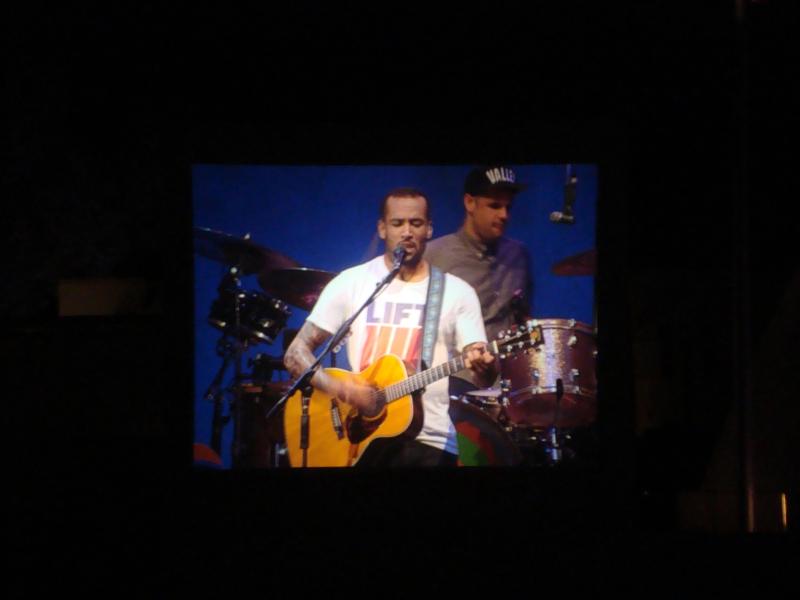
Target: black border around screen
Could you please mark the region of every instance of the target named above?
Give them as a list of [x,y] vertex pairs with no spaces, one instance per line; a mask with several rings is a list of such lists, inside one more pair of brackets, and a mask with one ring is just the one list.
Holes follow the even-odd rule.
[[[185,502],[212,502],[219,511],[249,511],[268,520],[267,515],[298,519],[321,502],[344,507],[368,519],[394,513],[410,522],[414,517],[407,511],[423,502],[445,507],[452,523],[500,510],[504,521],[526,523],[531,527],[577,527],[576,514],[587,524],[604,523],[618,529],[635,521],[633,430],[634,417],[627,301],[625,171],[627,162],[624,132],[608,123],[528,123],[435,124],[418,123],[378,124],[299,124],[268,122],[240,125],[198,123],[186,130],[182,139],[176,139],[176,188],[179,210],[171,213],[176,233],[165,271],[171,344],[175,351],[170,369],[168,418],[172,452],[170,463]],[[193,258],[191,198],[191,167],[197,164],[475,164],[492,161],[515,163],[592,163],[598,166],[597,244],[599,269],[595,288],[598,310],[598,430],[600,438],[600,468],[589,472],[493,468],[367,471],[352,469],[228,471],[199,471],[192,467],[193,419]]]

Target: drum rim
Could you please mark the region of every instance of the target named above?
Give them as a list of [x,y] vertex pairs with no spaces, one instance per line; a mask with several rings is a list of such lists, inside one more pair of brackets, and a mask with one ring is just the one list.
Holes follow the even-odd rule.
[[[576,319],[549,317],[547,318],[537,318],[533,320],[544,329],[557,329],[576,330],[591,334],[593,336],[596,334],[595,327],[585,322],[580,321]],[[570,327],[569,322],[574,320],[574,325]]]
[[[528,386],[511,391],[507,394],[510,400],[516,400],[516,397],[524,393],[528,393],[532,396],[557,393],[557,386],[553,385],[547,385],[543,386]],[[596,398],[597,389],[584,386],[577,386],[579,392],[574,392],[574,386],[564,385],[564,395],[574,395],[583,396],[591,398]],[[541,391],[535,392],[530,391],[536,387]]]

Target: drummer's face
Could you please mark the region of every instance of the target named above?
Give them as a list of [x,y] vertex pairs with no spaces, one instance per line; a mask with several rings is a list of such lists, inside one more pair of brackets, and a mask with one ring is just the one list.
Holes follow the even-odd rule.
[[464,201],[467,218],[471,221],[473,230],[478,237],[484,242],[494,241],[503,235],[510,213],[513,197],[513,193],[506,191],[494,191],[490,197],[465,194]]
[[405,197],[390,196],[387,200],[383,217],[378,222],[378,232],[380,237],[385,240],[387,257],[391,255],[393,250],[400,244],[404,247],[407,253],[404,264],[415,264],[422,258],[427,241],[432,235],[432,224],[427,215],[427,204],[425,198],[419,196]]

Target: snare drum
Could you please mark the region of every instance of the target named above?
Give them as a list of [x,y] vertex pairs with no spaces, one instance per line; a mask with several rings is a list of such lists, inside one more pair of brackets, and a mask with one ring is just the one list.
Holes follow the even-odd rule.
[[543,331],[543,343],[527,353],[511,354],[500,361],[504,412],[510,423],[541,428],[556,427],[579,427],[591,424],[596,419],[596,343],[593,327],[571,319],[536,319]]

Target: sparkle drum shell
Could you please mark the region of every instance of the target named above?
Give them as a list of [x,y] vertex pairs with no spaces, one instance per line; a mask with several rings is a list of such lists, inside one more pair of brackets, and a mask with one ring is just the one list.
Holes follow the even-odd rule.
[[[512,424],[545,428],[550,426],[565,427],[576,427],[590,425],[596,419],[596,358],[597,354],[595,330],[587,324],[570,319],[536,319],[542,328],[544,343],[528,352],[509,355],[501,360],[501,387],[504,393],[504,413]],[[557,389],[563,388],[563,395],[557,403]]]

